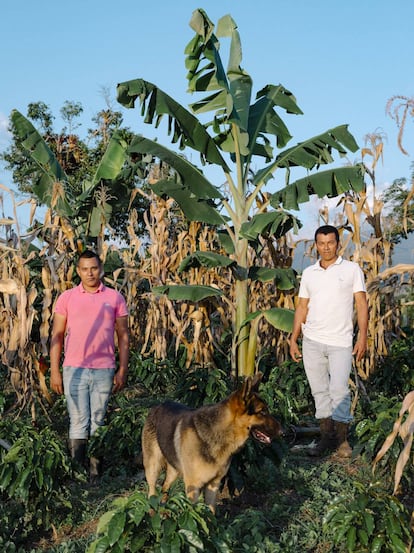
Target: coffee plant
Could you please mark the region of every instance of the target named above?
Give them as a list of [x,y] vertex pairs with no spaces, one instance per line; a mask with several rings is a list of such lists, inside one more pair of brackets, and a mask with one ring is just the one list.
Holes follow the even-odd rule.
[[140,491],[135,491],[128,497],[119,498],[114,501],[111,509],[100,518],[97,529],[97,537],[89,546],[87,553],[114,553],[133,552],[174,553],[203,551],[209,553],[231,553],[229,546],[220,534],[218,523],[211,511],[202,503],[192,504],[182,492],[174,493],[165,503],[161,503],[159,497],[154,496],[148,499],[146,495]]

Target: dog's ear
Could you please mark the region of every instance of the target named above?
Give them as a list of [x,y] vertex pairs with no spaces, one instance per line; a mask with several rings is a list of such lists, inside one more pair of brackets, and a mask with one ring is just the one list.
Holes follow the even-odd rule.
[[244,382],[242,388],[242,395],[243,399],[247,399],[254,392],[258,391],[258,388],[263,376],[262,372],[258,372],[252,377],[247,377]]

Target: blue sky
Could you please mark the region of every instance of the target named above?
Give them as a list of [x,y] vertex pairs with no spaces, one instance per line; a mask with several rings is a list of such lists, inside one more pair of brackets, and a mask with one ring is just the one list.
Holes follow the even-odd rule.
[[[202,7],[215,23],[221,16],[230,13],[238,25],[243,48],[243,67],[253,77],[255,93],[267,84],[281,83],[295,94],[304,116],[283,117],[293,137],[290,145],[318,134],[332,127],[346,123],[361,147],[364,143],[364,136],[379,129],[387,135],[384,154],[384,165],[377,168],[377,184],[383,189],[396,178],[409,177],[414,149],[413,120],[408,121],[404,143],[411,156],[404,156],[397,147],[398,126],[385,112],[386,100],[395,95],[414,97],[412,24],[414,20],[414,2],[410,0],[312,0],[257,0],[253,3],[242,0],[176,0],[133,1],[75,0],[68,2],[56,0],[2,0],[0,5],[1,37],[0,59],[1,77],[0,100],[0,149],[8,146],[7,119],[14,107],[25,114],[28,103],[41,100],[48,104],[56,116],[66,100],[81,102],[84,108],[83,127],[85,134],[93,115],[105,106],[102,90],[107,88],[115,102],[117,82],[140,77],[152,81],[185,105],[194,99],[187,94],[183,50],[194,34],[188,24],[194,8]],[[155,129],[142,123],[137,110],[125,112],[125,121],[135,132],[155,137]],[[0,166],[0,184],[13,188],[10,177]],[[316,217],[309,206],[307,215],[312,225]],[[350,158],[359,161],[360,153]]]

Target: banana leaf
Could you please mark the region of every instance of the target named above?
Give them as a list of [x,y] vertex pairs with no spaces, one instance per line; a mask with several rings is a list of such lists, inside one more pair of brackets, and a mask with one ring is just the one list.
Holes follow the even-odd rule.
[[226,256],[213,252],[197,251],[190,255],[185,258],[181,263],[179,267],[178,272],[180,273],[191,268],[206,267],[210,268],[217,267],[228,267],[235,264],[235,261]]
[[193,285],[165,285],[154,287],[152,290],[155,295],[161,295],[166,294],[170,299],[180,301],[191,301],[196,302],[210,297],[214,297],[224,295],[221,290],[209,286]]
[[[15,130],[23,147],[35,162],[39,169],[39,173],[33,176],[33,190],[41,202],[50,207],[53,200],[56,200],[55,209],[65,216],[73,216],[73,211],[67,200],[65,190],[68,180],[67,176],[60,165],[54,154],[45,141],[32,124],[32,123],[17,110],[13,110],[11,114],[11,120]],[[56,184],[61,184],[61,191],[54,197]]]
[[248,324],[255,319],[259,317],[263,317],[274,327],[279,330],[286,332],[292,332],[294,315],[294,311],[289,309],[281,308],[273,308],[261,311],[257,311],[249,314],[244,321],[242,327]]

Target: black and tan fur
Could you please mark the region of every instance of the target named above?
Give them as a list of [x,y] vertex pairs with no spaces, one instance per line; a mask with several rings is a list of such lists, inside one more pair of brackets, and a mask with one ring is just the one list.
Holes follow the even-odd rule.
[[215,512],[216,498],[221,480],[227,473],[232,455],[244,445],[250,435],[264,443],[268,443],[282,434],[282,426],[269,412],[266,404],[256,392],[261,378],[260,374],[252,378],[248,378],[239,389],[221,402],[195,409],[169,401],[152,408],[144,425],[142,437],[142,446],[145,474],[149,489],[149,496],[156,495],[156,481],[162,469],[166,468],[166,474],[162,489],[165,494],[178,476],[183,477],[186,493],[191,501],[195,502],[203,490],[205,503]]

